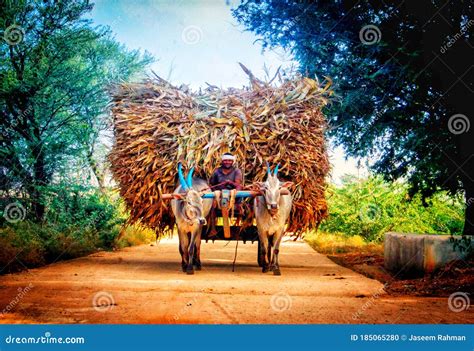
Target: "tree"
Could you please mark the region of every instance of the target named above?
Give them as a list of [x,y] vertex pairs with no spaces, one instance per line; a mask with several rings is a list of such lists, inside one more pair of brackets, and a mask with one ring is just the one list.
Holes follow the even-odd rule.
[[280,46],[289,50],[298,62],[301,73],[309,75],[328,76],[334,80],[334,89],[339,98],[327,111],[330,128],[328,134],[336,144],[343,145],[347,154],[356,157],[370,156],[372,169],[389,179],[406,178],[411,185],[411,194],[420,193],[425,198],[444,188],[452,193],[464,192],[466,201],[464,234],[474,234],[474,156],[473,152],[474,128],[470,128],[470,120],[474,115],[472,100],[474,84],[472,65],[474,42],[472,31],[474,27],[473,4],[466,1],[450,2],[423,0],[414,2],[337,0],[333,1],[310,1],[246,0],[232,11],[237,20],[259,36],[265,49]]
[[42,221],[45,210],[43,191],[69,165],[82,159],[94,168],[93,152],[101,128],[109,99],[106,88],[112,83],[130,79],[141,72],[151,60],[150,55],[128,50],[113,40],[107,28],[91,26],[91,20],[82,19],[93,7],[87,0],[77,1],[44,1],[22,0],[14,2],[8,1],[0,5],[0,28],[4,28],[3,39],[0,43],[0,115],[0,161],[1,191],[15,190],[23,192],[23,198],[30,200],[33,220]]

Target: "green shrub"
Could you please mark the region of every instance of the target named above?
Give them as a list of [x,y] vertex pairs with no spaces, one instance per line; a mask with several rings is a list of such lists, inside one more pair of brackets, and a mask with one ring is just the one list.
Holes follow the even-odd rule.
[[155,231],[144,226],[137,224],[124,227],[119,237],[116,242],[116,246],[119,248],[149,243],[156,240],[156,235]]
[[[126,218],[120,198],[117,194],[110,192],[104,194],[96,189],[76,186],[70,186],[68,187],[57,187],[49,189],[51,195],[47,206],[46,223],[55,224],[67,232],[70,231],[72,236],[77,231],[87,233],[91,231],[97,233],[100,243],[103,248],[111,248],[120,231],[120,226],[124,224]],[[75,235],[80,238],[80,234]],[[86,235],[90,238],[91,234]]]
[[344,233],[351,236],[359,235],[369,241],[381,241],[384,233],[388,231],[395,231],[415,233],[450,234],[458,234],[462,232],[464,216],[464,202],[460,196],[448,196],[446,192],[438,193],[426,201],[425,207],[420,197],[409,198],[406,184],[399,182],[387,183],[380,177],[371,177],[359,180],[352,176],[345,176],[341,186],[331,186],[328,190],[329,217],[321,224],[320,229],[330,233]]
[[21,222],[12,226],[0,227],[0,266],[1,268],[0,273],[7,273],[13,270],[22,269],[25,267],[32,267],[39,266],[45,263],[45,253],[46,251],[44,243],[41,237],[41,226],[28,222]]
[[[0,225],[0,267],[9,266],[5,271],[12,271],[28,267],[37,266],[50,262],[83,256],[100,249],[111,249],[117,245],[116,241],[126,218],[123,204],[118,194],[111,192],[103,193],[93,188],[66,185],[47,187],[41,189],[46,208],[45,220],[41,223],[31,222],[26,215],[24,220],[7,222],[4,217]],[[21,203],[25,208],[29,208],[27,199],[22,198]]]

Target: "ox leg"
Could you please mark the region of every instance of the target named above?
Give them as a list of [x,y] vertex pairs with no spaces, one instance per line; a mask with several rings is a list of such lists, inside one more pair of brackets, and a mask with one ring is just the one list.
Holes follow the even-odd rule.
[[267,256],[267,260],[269,263],[269,268],[270,272],[273,268],[272,265],[273,265],[272,258],[272,251],[274,235],[270,236],[268,236],[268,245]]
[[193,258],[193,265],[194,265],[196,270],[201,270],[200,252],[201,242],[201,229],[197,235],[196,234],[195,246],[195,250]]
[[262,264],[262,272],[264,273],[268,272],[269,269],[268,252],[270,250],[269,245],[267,232],[262,235],[258,235],[260,236],[261,248],[261,252],[260,252]]
[[274,275],[281,275],[281,273],[278,260],[279,254],[279,249],[281,241],[283,237],[283,231],[280,231],[274,235],[275,243],[273,251],[272,260],[271,267],[272,265],[272,270]]
[[189,262],[189,254],[188,250],[189,242],[188,235],[185,233],[178,230],[179,242],[179,251],[181,255],[182,261],[181,263],[183,272],[186,272],[186,268]]
[[190,239],[188,251],[189,253],[189,259],[187,263],[186,272],[188,274],[194,274],[193,262],[196,246],[195,239],[196,241],[196,234],[194,231],[192,234],[191,232],[191,237]]

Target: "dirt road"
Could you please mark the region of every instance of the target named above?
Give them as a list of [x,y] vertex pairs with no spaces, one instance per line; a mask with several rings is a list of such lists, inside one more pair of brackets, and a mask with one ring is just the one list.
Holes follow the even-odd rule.
[[446,298],[393,297],[384,294],[382,284],[337,265],[302,242],[285,242],[281,248],[280,260],[283,276],[274,276],[270,273],[262,274],[256,263],[257,244],[239,244],[236,272],[232,272],[235,243],[220,242],[203,244],[202,251],[203,270],[189,276],[181,272],[177,240],[162,240],[159,244],[134,247],[115,252],[101,252],[86,257],[0,277],[0,323],[367,323],[474,323],[472,308],[461,312],[451,312]]

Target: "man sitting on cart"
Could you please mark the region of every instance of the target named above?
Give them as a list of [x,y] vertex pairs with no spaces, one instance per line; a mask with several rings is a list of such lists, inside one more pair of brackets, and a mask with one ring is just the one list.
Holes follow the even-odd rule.
[[226,189],[229,190],[235,189],[240,190],[242,187],[242,171],[234,166],[235,156],[230,153],[224,153],[221,157],[221,166],[216,169],[210,179],[210,184],[213,190],[222,190]]
[[[236,157],[230,153],[224,153],[221,157],[221,166],[214,171],[210,179],[210,183],[212,190],[234,190],[232,189],[240,190],[242,189],[243,177],[242,172],[239,168],[235,167],[235,163]],[[214,206],[211,216],[211,229],[210,236],[213,236],[217,234],[215,226],[216,222],[216,207]],[[241,198],[236,198],[234,207],[237,219],[237,223],[239,223],[241,218]]]

